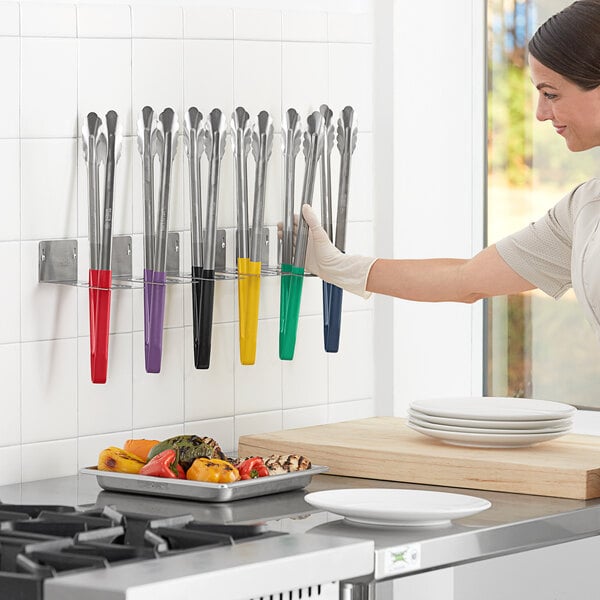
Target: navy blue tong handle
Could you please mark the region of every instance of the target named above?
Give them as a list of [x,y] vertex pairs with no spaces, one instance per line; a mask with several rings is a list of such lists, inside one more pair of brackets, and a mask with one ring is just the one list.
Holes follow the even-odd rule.
[[210,365],[212,331],[214,298],[214,288],[215,284],[214,277],[215,273],[214,269],[203,269],[200,281],[200,291],[196,293],[200,296],[199,303],[199,315],[198,346],[197,353],[195,345],[195,367],[198,369],[208,369]]
[[330,283],[323,281],[323,295],[324,337],[324,343],[325,351],[332,353],[338,352],[340,339],[343,289]]
[[200,340],[201,330],[201,325],[200,321],[202,312],[201,305],[202,291],[203,287],[202,272],[203,270],[201,266],[192,266],[191,272],[192,278],[192,302],[193,336],[194,358],[194,363],[196,368],[201,368],[200,353],[201,344]]

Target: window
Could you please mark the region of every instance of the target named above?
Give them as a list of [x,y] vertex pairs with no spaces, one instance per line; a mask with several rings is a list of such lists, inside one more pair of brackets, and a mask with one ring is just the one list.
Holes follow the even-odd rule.
[[[526,51],[527,42],[537,27],[549,17],[569,4],[572,0],[488,0],[488,118],[487,239],[490,244],[538,219],[577,184],[596,176],[600,170],[600,149],[580,153],[571,153],[549,123],[540,123],[535,119],[536,91],[530,81]],[[487,357],[486,394],[496,396],[532,397],[567,402],[581,407],[600,408],[600,345],[577,303],[571,290],[557,302],[539,290],[528,293],[491,299],[487,302]]]

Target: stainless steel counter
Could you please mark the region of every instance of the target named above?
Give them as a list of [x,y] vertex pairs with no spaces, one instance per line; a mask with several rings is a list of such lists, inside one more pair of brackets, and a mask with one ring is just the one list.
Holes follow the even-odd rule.
[[[308,533],[314,535],[374,541],[375,561],[373,573],[361,578],[365,582],[409,575],[420,572],[553,545],[597,535],[600,531],[600,499],[587,501],[407,484],[323,475],[317,475],[306,489],[228,503],[214,504],[107,492],[100,489],[92,476],[78,476],[0,487],[0,501],[20,503],[57,503],[81,506],[98,505],[114,505],[117,509],[166,515],[191,514],[196,520],[224,523],[266,522],[271,529],[296,534]],[[376,487],[433,490],[470,494],[490,500],[493,507],[477,515],[458,520],[447,526],[426,528],[422,527],[377,528],[353,525],[333,514],[316,510],[304,501],[305,492],[329,489],[355,487]]]

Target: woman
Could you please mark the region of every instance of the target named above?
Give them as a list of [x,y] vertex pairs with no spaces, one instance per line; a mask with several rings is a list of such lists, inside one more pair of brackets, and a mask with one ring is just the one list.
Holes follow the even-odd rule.
[[[314,211],[306,204],[301,211],[311,230],[306,269],[323,279],[356,294],[366,297],[373,292],[416,301],[451,301],[471,303],[485,297],[517,293],[537,288],[557,299],[571,286],[591,323],[600,335],[600,232],[596,232],[600,218],[600,180],[592,179],[574,189],[538,221],[488,247],[471,259],[435,259],[413,260],[379,259],[345,255],[338,251],[328,239]],[[557,133],[563,137],[569,150],[578,152],[600,145],[600,0],[579,0],[552,17],[539,28],[528,45],[531,79],[539,93],[536,116],[541,121],[551,121]]]

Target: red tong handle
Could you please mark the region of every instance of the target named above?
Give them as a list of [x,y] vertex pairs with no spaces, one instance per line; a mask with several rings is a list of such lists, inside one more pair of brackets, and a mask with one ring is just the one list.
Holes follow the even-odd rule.
[[89,310],[90,332],[90,348],[91,378],[93,383],[106,383],[107,378],[109,333],[110,327],[110,315],[112,270],[95,270],[91,269],[89,273]]

